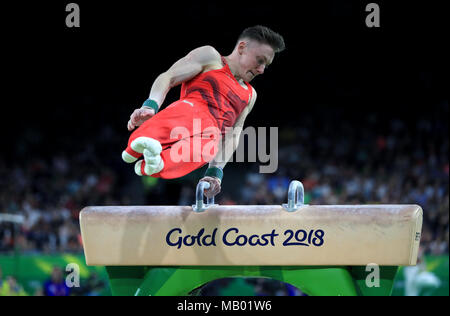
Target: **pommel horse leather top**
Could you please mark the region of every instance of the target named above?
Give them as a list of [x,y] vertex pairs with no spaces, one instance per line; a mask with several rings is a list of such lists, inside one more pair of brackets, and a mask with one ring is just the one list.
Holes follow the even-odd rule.
[[84,208],[80,213],[80,224],[87,265],[117,265],[178,266],[182,265],[219,266],[235,265],[258,266],[344,265],[351,266],[373,264],[394,266],[395,265],[416,265],[422,225],[422,208],[417,205],[304,205],[295,204],[296,208],[287,210],[286,205],[243,205],[227,206],[214,204],[202,212],[194,212],[191,206],[93,206]]

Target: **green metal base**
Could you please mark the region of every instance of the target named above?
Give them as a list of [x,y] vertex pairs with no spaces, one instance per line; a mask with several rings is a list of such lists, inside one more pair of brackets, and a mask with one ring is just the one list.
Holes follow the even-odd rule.
[[366,272],[365,266],[342,267],[338,266],[188,266],[166,267],[121,266],[106,266],[109,277],[112,294],[116,296],[186,296],[193,290],[207,283],[218,279],[230,277],[245,277],[268,278],[288,283],[296,287],[306,294],[314,296],[355,296],[359,295],[370,296],[387,296],[391,295],[395,276],[398,270],[398,266],[386,266],[380,267],[380,274],[379,283],[372,287],[366,286],[366,279],[370,272]]

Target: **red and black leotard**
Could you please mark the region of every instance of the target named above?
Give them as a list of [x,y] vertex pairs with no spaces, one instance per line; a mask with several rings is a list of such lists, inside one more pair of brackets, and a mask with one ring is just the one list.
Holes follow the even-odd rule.
[[[206,148],[210,148],[212,138],[217,146],[220,139],[211,135],[211,128],[218,129],[223,137],[227,127],[232,127],[238,117],[249,103],[252,95],[252,86],[246,82],[244,88],[233,75],[224,57],[222,57],[223,68],[200,73],[190,80],[182,84],[180,99],[167,107],[148,120],[133,132],[130,136],[126,150],[130,155],[140,158],[142,154],[133,151],[130,146],[131,142],[138,137],[144,136],[159,140],[163,149],[161,156],[164,162],[164,167],[162,171],[151,176],[169,179],[181,177],[201,167],[213,159],[216,153],[206,154],[202,151]],[[173,150],[182,146],[186,144],[190,149],[188,161],[175,161]],[[178,130],[186,131],[181,134],[173,133]]]

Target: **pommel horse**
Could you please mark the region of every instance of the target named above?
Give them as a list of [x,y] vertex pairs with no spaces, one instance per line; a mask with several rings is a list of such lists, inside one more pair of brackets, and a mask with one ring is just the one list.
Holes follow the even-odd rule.
[[378,295],[391,295],[395,276],[399,266],[416,265],[421,233],[423,211],[419,205],[304,205],[303,186],[300,181],[291,181],[288,192],[288,203],[281,205],[216,205],[213,198],[204,203],[203,190],[208,188],[209,183],[201,182],[197,185],[195,206],[86,206],[80,213],[80,224],[85,256],[87,265],[102,265],[106,267],[113,295],[156,296],[187,295],[193,290],[213,280],[229,277],[246,277],[269,278],[289,283],[309,295],[335,296]]

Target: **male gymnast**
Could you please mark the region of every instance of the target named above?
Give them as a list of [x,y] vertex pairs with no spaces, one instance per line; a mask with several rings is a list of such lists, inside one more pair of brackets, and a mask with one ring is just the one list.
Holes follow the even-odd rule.
[[[129,132],[138,127],[130,136],[127,147],[122,154],[123,160],[128,163],[135,163],[135,174],[169,179],[179,178],[209,163],[205,176],[200,181],[210,182],[210,188],[204,192],[208,198],[220,193],[223,169],[236,149],[238,144],[231,138],[223,136],[233,128],[238,140],[246,118],[254,106],[257,96],[256,92],[249,82],[259,75],[263,74],[265,70],[273,61],[275,54],[285,50],[284,37],[268,28],[258,25],[244,30],[239,37],[234,49],[230,55],[223,57],[213,46],[205,46],[194,49],[174,64],[165,72],[159,75],[152,85],[149,97],[139,109],[134,110],[127,125]],[[159,112],[169,90],[182,83],[180,99]],[[188,156],[180,161],[178,154],[182,147],[189,149]],[[184,132],[180,138],[180,130]]]

